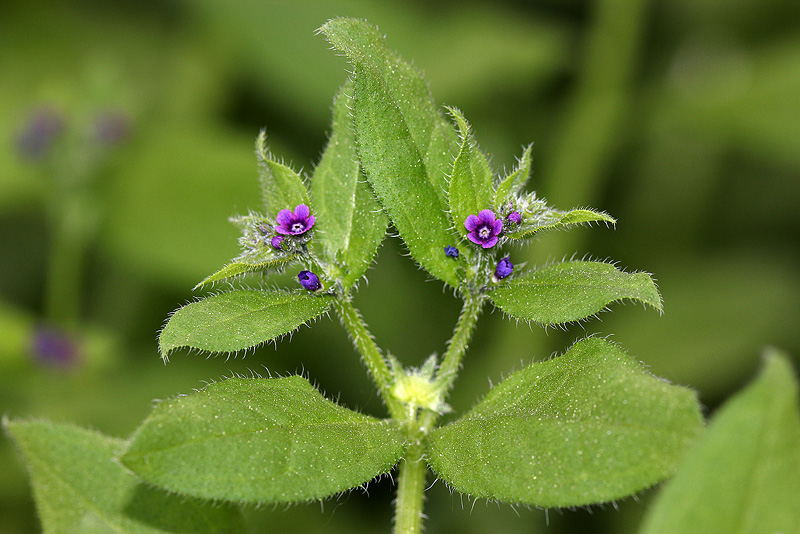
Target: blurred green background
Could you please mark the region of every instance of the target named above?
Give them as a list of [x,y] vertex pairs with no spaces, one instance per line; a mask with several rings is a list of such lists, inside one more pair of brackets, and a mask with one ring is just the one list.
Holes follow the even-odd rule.
[[[324,318],[284,340],[234,359],[179,353],[163,366],[156,351],[156,334],[170,311],[195,297],[190,288],[237,253],[236,231],[226,217],[260,207],[253,143],[260,127],[267,127],[271,149],[298,168],[312,169],[326,141],[331,98],[345,79],[347,65],[314,30],[334,15],[366,18],[388,36],[388,44],[425,71],[437,102],[457,106],[465,113],[497,171],[510,168],[526,143],[535,142],[533,188],[560,209],[591,205],[618,217],[617,229],[589,228],[547,235],[511,258],[534,265],[574,255],[616,259],[623,268],[654,273],[666,303],[663,316],[630,304],[563,331],[514,324],[497,313],[485,313],[450,403],[462,412],[512,368],[566,349],[574,340],[594,331],[610,335],[658,375],[696,389],[709,412],[752,377],[765,344],[800,353],[800,4],[794,0],[557,1],[303,1],[145,0],[141,2],[6,0],[0,10],[0,413],[72,422],[116,436],[127,436],[149,411],[152,399],[174,396],[233,373],[304,373],[343,404],[380,416],[385,414],[350,344],[335,319]],[[449,291],[417,270],[395,239],[385,243],[356,300],[381,345],[408,364],[418,364],[432,352],[442,352],[460,307]],[[428,533],[634,532],[652,491],[617,504],[572,512],[529,510],[462,498],[438,482],[428,491]],[[249,510],[251,523],[262,532],[388,532],[393,486],[388,477],[361,490],[316,504]],[[0,532],[35,532],[39,529],[26,475],[6,437],[0,437]]]

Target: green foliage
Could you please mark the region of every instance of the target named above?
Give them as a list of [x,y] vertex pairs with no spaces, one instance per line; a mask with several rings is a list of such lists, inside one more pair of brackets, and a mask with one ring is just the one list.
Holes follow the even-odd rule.
[[[355,133],[351,111],[353,86],[349,82],[340,91],[334,101],[332,133],[322,157],[313,175],[311,190],[315,208],[320,216],[317,225],[318,238],[324,250],[324,254],[330,265],[340,266],[344,272],[339,273],[344,290],[349,290],[366,272],[385,233],[388,220],[363,177],[355,146]],[[334,277],[335,273],[329,268],[329,276]]]
[[641,529],[642,534],[694,533],[723,532],[733,534],[800,531],[800,409],[798,405],[798,385],[787,356],[770,350],[760,375],[754,382],[726,403],[713,417],[706,432],[693,448],[675,476],[663,489],[656,503],[650,510]]
[[412,257],[432,275],[455,287],[459,287],[458,262],[452,261],[442,253],[444,247],[456,243],[458,238],[450,231],[445,194],[447,187],[446,179],[451,169],[451,153],[455,152],[457,145],[455,132],[438,110],[420,73],[388,48],[376,28],[362,21],[351,19],[333,19],[320,28],[333,46],[345,54],[353,64],[355,93],[353,112],[357,134],[356,139],[361,163],[375,192],[407,246]]
[[542,231],[565,229],[572,226],[600,222],[615,224],[616,220],[607,214],[589,209],[575,209],[567,211],[562,211],[549,208],[544,207],[534,210],[531,218],[531,222],[520,227],[517,231],[513,231],[508,234],[511,239],[529,238]]
[[531,365],[508,376],[462,418],[431,433],[428,439],[430,464],[439,477],[459,491],[479,497],[546,507],[568,507],[615,500],[648,487],[672,474],[702,427],[702,419],[695,396],[690,390],[669,384],[654,377],[616,345],[599,338],[589,338],[577,343],[561,357]]
[[462,231],[465,221],[470,214],[477,214],[482,210],[491,207],[486,203],[492,196],[493,175],[487,158],[479,149],[473,136],[469,125],[461,112],[455,108],[448,108],[456,123],[458,128],[461,144],[459,151],[455,159],[449,182],[449,194],[448,199],[453,225],[458,231]]
[[302,179],[299,174],[286,165],[277,161],[268,151],[266,144],[266,131],[262,130],[256,142],[256,153],[258,157],[261,174],[261,183],[262,193],[267,215],[274,218],[283,208],[293,210],[296,205],[303,204],[309,205],[310,201],[308,193]]
[[375,477],[389,471],[402,455],[403,436],[394,425],[344,408],[326,399],[302,377],[294,376],[278,379],[230,379],[210,385],[198,392],[159,404],[132,437],[128,448],[122,457],[124,464],[148,482],[182,494],[231,501],[260,502],[293,502],[323,498],[368,482]]
[[530,177],[532,164],[532,152],[533,144],[527,146],[515,169],[498,183],[494,196],[494,206],[496,210],[500,210],[502,206],[507,205],[509,201],[513,201],[513,196],[521,192]]
[[512,317],[548,325],[580,320],[600,312],[611,302],[626,299],[636,300],[662,310],[661,297],[650,275],[643,273],[624,273],[609,263],[586,261],[571,261],[540,268],[503,283],[489,293],[489,297],[499,308]]
[[118,532],[141,534],[182,533],[246,532],[238,511],[232,506],[171,494],[142,483],[116,460],[124,449],[125,441],[109,437],[70,425],[36,421],[4,421],[3,425],[18,447],[29,470],[43,530],[51,534]]
[[333,299],[328,295],[312,295],[280,291],[252,290],[235,290],[205,298],[182,307],[172,315],[159,336],[159,349],[163,359],[173,350],[183,346],[213,352],[230,352],[242,350],[269,341],[293,331],[303,324],[325,313],[331,305]]

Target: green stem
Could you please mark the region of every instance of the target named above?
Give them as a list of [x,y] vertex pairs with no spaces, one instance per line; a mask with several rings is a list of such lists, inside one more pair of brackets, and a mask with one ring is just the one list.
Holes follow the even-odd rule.
[[349,297],[335,300],[336,310],[343,324],[366,365],[387,407],[392,418],[398,421],[404,421],[408,418],[404,414],[404,406],[391,395],[390,389],[393,381],[392,373],[358,311],[353,305]]
[[[444,393],[445,399],[447,394],[452,387],[460,369],[462,361],[482,307],[485,298],[483,295],[472,294],[465,296],[465,301],[453,335],[450,340],[437,374],[435,381],[436,386]],[[426,433],[432,429],[439,415],[431,411],[425,411],[420,415],[419,427],[422,433]]]
[[420,534],[422,530],[423,511],[425,482],[427,471],[427,465],[424,459],[424,448],[419,440],[407,446],[406,454],[400,465],[397,497],[395,503],[394,534]]

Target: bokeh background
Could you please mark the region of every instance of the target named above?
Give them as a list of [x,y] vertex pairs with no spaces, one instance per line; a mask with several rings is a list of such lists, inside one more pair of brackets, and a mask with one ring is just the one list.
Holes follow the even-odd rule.
[[[237,253],[236,231],[226,218],[260,207],[253,143],[260,127],[267,127],[271,149],[298,168],[312,169],[325,143],[332,96],[345,79],[347,66],[314,31],[331,16],[356,16],[378,25],[392,47],[425,71],[437,102],[462,108],[498,172],[512,167],[526,143],[535,142],[532,188],[559,208],[594,206],[619,219],[616,230],[599,227],[549,234],[512,258],[530,266],[573,255],[616,259],[623,268],[654,273],[666,303],[664,315],[629,304],[564,331],[512,323],[496,313],[484,315],[450,402],[458,412],[466,409],[509,370],[564,350],[576,339],[594,331],[610,335],[659,376],[695,388],[709,413],[753,376],[766,344],[800,355],[800,4],[794,0],[687,0],[375,1],[72,0],[0,2],[0,413],[70,422],[126,437],[148,413],[152,400],[184,393],[232,373],[303,373],[347,406],[380,416],[385,413],[337,320],[324,318],[284,340],[234,359],[178,353],[164,366],[156,353],[156,334],[170,311],[195,297],[190,288]],[[417,269],[395,239],[386,241],[356,300],[381,345],[411,366],[443,348],[461,307],[449,291]],[[428,533],[634,532],[653,491],[606,507],[546,512],[464,499],[437,482],[428,492]],[[251,523],[260,532],[388,532],[393,485],[389,478],[324,503],[248,510]],[[27,477],[8,440],[0,436],[0,532],[37,532],[38,526]]]

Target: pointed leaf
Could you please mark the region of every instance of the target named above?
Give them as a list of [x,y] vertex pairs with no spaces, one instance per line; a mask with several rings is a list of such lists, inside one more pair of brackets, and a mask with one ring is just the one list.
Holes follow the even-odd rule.
[[546,210],[523,216],[523,223],[516,231],[506,234],[512,239],[530,238],[541,231],[565,229],[573,226],[598,222],[615,225],[616,219],[603,212],[586,209],[575,209],[568,211],[561,211],[553,209]]
[[407,246],[412,257],[431,274],[453,286],[459,286],[458,266],[466,259],[453,260],[443,253],[444,247],[455,243],[457,239],[451,228],[445,195],[447,188],[446,177],[449,173],[453,154],[457,149],[457,140],[454,131],[436,107],[421,74],[387,47],[376,28],[363,21],[352,19],[333,19],[320,28],[334,47],[341,51],[350,59],[354,70],[355,100],[353,109],[358,150],[363,168],[378,197]]
[[259,160],[262,193],[267,215],[271,218],[275,218],[280,210],[286,209],[293,210],[297,205],[302,204],[310,205],[309,196],[302,179],[299,174],[286,165],[277,161],[269,152],[266,146],[266,131],[262,129],[256,142],[256,153]]
[[353,87],[349,82],[339,92],[334,102],[334,113],[331,136],[325,151],[313,175],[311,191],[318,216],[316,225],[317,239],[322,245],[328,263],[339,264],[343,269],[341,273],[329,273],[331,277],[341,279],[345,289],[349,289],[367,270],[385,234],[388,221],[362,174],[356,151],[351,112]]
[[325,313],[332,303],[331,295],[314,295],[279,291],[237,290],[212,296],[189,304],[177,310],[169,319],[159,337],[159,349],[163,359],[173,350],[182,347],[186,347],[213,352],[231,352],[253,347],[293,331],[303,324]]
[[533,144],[527,146],[520,160],[516,169],[499,183],[495,191],[494,202],[495,209],[498,210],[510,200],[512,196],[520,192],[527,182],[531,174],[532,160],[532,152]]
[[479,150],[471,132],[470,126],[460,111],[455,108],[448,108],[458,127],[462,145],[454,162],[449,184],[449,203],[453,224],[458,232],[465,233],[464,222],[471,213],[477,215],[482,209],[491,209],[492,187],[493,175],[486,156]]
[[246,532],[239,510],[229,506],[170,494],[143,484],[117,461],[117,457],[125,447],[124,441],[73,426],[42,421],[4,421],[4,425],[19,449],[30,474],[38,512],[44,532],[72,534],[78,532],[117,532],[149,534],[189,532],[193,533]]
[[281,256],[275,254],[263,255],[247,254],[249,255],[243,255],[226,265],[221,269],[205,278],[193,288],[195,290],[209,284],[250,273],[266,271],[283,267],[297,256],[293,254],[288,254]]
[[758,379],[726,403],[714,416],[707,431],[691,451],[673,480],[666,485],[646,517],[642,529],[642,534],[662,534],[678,532],[689,534],[718,532],[726,534],[800,532],[800,410],[798,406],[798,386],[788,360],[784,355],[773,353],[768,358]]
[[661,297],[650,275],[646,273],[626,273],[607,263],[587,261],[571,261],[544,267],[505,282],[489,293],[489,297],[499,308],[512,317],[544,324],[559,324],[586,318],[601,311],[610,303],[625,299],[636,300],[660,310],[662,309]]
[[389,423],[346,409],[326,399],[301,376],[276,379],[231,379],[212,384],[196,393],[160,403],[133,436],[128,450],[122,458],[123,463],[148,482],[182,494],[232,501],[255,502],[294,502],[323,498],[368,482],[373,478],[389,471],[402,455],[403,445],[402,433]]
[[459,491],[478,497],[545,507],[579,506],[619,499],[648,487],[672,474],[702,427],[702,419],[695,396],[690,390],[670,384],[653,376],[617,346],[601,338],[589,338],[578,342],[561,357],[533,364],[512,374],[491,390],[485,398],[460,420],[432,431],[428,443],[429,463],[440,478]]

